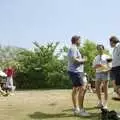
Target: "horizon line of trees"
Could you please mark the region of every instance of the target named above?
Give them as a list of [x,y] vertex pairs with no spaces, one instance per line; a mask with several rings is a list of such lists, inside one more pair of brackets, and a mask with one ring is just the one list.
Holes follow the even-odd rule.
[[[58,42],[54,43],[49,43],[46,45],[41,45],[37,42],[33,42],[34,46],[35,46],[33,51],[21,48],[6,46],[2,47],[1,45],[0,48],[0,62],[1,70],[9,65],[13,66],[16,70],[16,74],[14,78],[14,80],[15,84],[18,89],[34,89],[51,88],[55,88],[53,89],[59,88],[63,89],[64,88],[71,88],[71,80],[69,80],[69,78],[67,74],[67,57],[66,55],[68,51],[68,47],[64,46],[56,52],[56,50],[59,44]],[[89,40],[85,40],[82,47],[80,48],[80,52],[85,56],[86,56],[88,60],[85,65],[85,71],[88,75],[89,76],[89,80],[91,80],[93,79],[95,75],[95,71],[91,68],[93,60],[97,53],[96,48],[96,44],[93,42]],[[109,55],[109,51],[107,49],[106,51]],[[62,59],[60,59],[60,56],[62,56]]]

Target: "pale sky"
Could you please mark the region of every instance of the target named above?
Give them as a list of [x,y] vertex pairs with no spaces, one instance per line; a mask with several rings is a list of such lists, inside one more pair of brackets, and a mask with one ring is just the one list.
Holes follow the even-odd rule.
[[41,44],[45,44],[51,42],[59,42],[62,44],[70,44],[70,42],[71,36],[76,34],[80,35],[83,39],[87,38],[98,43],[103,43],[108,49],[109,47],[109,38],[111,35],[115,35],[119,37],[120,37],[120,0],[0,0],[0,44],[5,45],[11,45],[26,48],[32,48],[33,44],[32,45],[32,41],[37,41]]

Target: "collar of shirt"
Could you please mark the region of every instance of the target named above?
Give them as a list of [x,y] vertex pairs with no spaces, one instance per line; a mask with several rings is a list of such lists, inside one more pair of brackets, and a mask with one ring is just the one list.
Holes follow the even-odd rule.
[[79,49],[77,45],[73,44],[72,43],[72,47]]
[[78,47],[74,44],[70,45],[73,47],[77,47],[76,48]]
[[120,42],[118,42],[115,47],[115,48],[119,46],[120,44]]
[[114,48],[113,51],[113,55],[114,53],[117,49],[120,44],[120,42],[118,42]]

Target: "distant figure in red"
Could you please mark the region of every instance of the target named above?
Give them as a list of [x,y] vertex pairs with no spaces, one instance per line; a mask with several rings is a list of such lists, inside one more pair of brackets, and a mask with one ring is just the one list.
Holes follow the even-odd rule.
[[15,86],[13,84],[13,77],[15,73],[15,71],[10,65],[8,68],[3,71],[7,74],[7,76],[6,87],[9,89],[11,89],[9,90],[13,93],[15,89]]

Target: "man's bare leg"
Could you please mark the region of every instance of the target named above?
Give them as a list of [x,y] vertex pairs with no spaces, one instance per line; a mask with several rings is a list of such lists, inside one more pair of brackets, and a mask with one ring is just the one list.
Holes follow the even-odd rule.
[[101,104],[102,106],[102,102],[101,91],[101,81],[99,80],[98,79],[95,83],[96,93],[99,101],[98,106]]
[[80,109],[83,109],[85,107],[83,105],[84,99],[86,88],[85,86],[80,86],[82,87],[79,87],[78,100],[78,104]]
[[77,89],[76,87],[73,87],[72,92],[72,100],[74,108],[78,107],[77,106],[76,103],[77,105],[76,101]]

